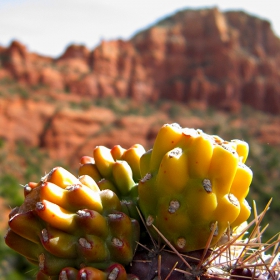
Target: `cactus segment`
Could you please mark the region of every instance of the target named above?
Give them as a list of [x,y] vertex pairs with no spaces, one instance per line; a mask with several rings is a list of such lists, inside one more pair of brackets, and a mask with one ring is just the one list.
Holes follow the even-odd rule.
[[115,145],[111,150],[111,152],[110,150],[112,156],[115,161],[120,160],[125,152],[126,152],[126,149],[125,149],[119,145]]
[[230,141],[236,144],[236,152],[237,152],[242,163],[245,163],[247,159],[249,152],[249,146],[247,142],[241,140],[235,139]]
[[158,172],[156,180],[157,180],[157,186],[159,189],[162,185],[166,185],[165,191],[171,195],[177,193],[181,193],[185,188],[185,186],[189,179],[187,174],[186,176],[186,171],[188,170],[188,166],[187,155],[181,148],[174,148],[163,156]]
[[91,209],[100,212],[102,212],[102,205],[100,197],[98,192],[93,191],[89,188],[81,184],[74,184],[76,185],[71,185],[66,188],[67,192],[67,200],[72,207],[76,210],[81,209]]
[[134,251],[137,245],[135,241],[139,239],[139,231],[140,233],[139,225],[137,221],[129,218],[125,213],[115,211],[111,214],[108,215],[108,224],[111,231],[111,237],[108,241],[108,246],[112,254],[111,257],[113,261],[124,264],[128,264],[133,257]]
[[225,141],[221,137],[209,135],[200,130],[185,128],[173,124],[163,126],[159,132],[151,152],[143,154],[140,164],[142,178],[139,183],[138,189],[139,197],[139,207],[153,236],[157,238],[157,232],[152,228],[153,224],[171,243],[179,252],[193,251],[204,248],[211,233],[211,229],[217,221],[217,227],[213,236],[211,246],[218,242],[230,225],[233,228],[244,222],[249,217],[250,209],[245,199],[248,192],[252,177],[252,171],[242,163],[247,157],[248,148],[245,142],[235,140],[231,142]]
[[176,147],[177,144],[181,138],[182,134],[181,128],[179,124],[175,123],[171,124],[165,124],[160,130],[155,140],[153,149],[149,168],[151,173],[158,169],[161,161],[161,159],[164,155],[166,153]]
[[71,233],[77,230],[77,226],[75,222],[75,216],[77,215],[63,208],[56,204],[46,200],[42,200],[41,202],[37,202],[36,207],[36,211],[39,217],[46,222],[52,226],[57,228],[63,231]]
[[12,230],[15,233],[26,239],[38,244],[40,243],[40,233],[43,226],[39,219],[34,215],[34,211],[27,211],[27,212],[20,214],[16,214],[10,218],[9,222],[9,226]]
[[78,274],[78,270],[72,267],[66,267],[62,269],[59,275],[59,280],[77,280]]
[[91,190],[95,192],[99,192],[100,189],[99,188],[96,182],[93,178],[88,175],[82,175],[80,176],[79,177],[79,181],[84,185],[91,189]]
[[[251,208],[245,198],[249,192],[249,185],[251,184],[253,175],[251,169],[249,168],[244,164],[240,162],[238,165],[237,169],[236,174],[232,183],[230,191],[238,200],[240,204],[240,212],[238,216],[234,222],[233,221],[232,226],[233,228],[246,221],[249,217],[251,212]],[[248,186],[246,189],[242,188],[239,186]]]
[[111,150],[108,148],[104,146],[98,146],[94,149],[93,154],[95,161],[95,163],[101,175],[106,178],[111,178],[112,176],[112,168],[115,161],[111,153]]
[[141,179],[148,173],[150,169],[149,168],[150,163],[152,154],[152,149],[149,150],[142,155],[140,159],[140,173],[141,177],[140,177]]
[[228,150],[227,147],[215,146],[213,150],[213,155],[210,164],[208,172],[208,177],[212,182],[214,190],[217,186],[219,193],[224,195],[228,193],[236,172],[238,164],[238,158],[236,152],[232,150]]
[[126,195],[127,195],[136,184],[133,179],[133,174],[131,169],[129,165],[126,161],[122,161],[118,160],[113,165],[112,171],[114,180],[120,193],[125,196]]
[[135,144],[124,152],[120,159],[127,162],[131,168],[132,170],[133,179],[136,183],[137,182],[141,179],[140,169],[140,167],[139,163],[142,156],[145,152],[145,150],[143,146],[139,144]]
[[93,210],[85,209],[77,211],[77,221],[78,227],[84,231],[85,233],[97,236],[101,238],[105,238],[108,234],[108,230],[107,221],[105,217],[99,213]]
[[45,182],[41,184],[40,193],[40,200],[47,200],[54,203],[56,202],[57,203],[58,202],[61,207],[69,208],[70,207],[71,208],[67,200],[67,190],[64,189],[53,183],[49,182]]
[[65,188],[70,185],[77,184],[79,183],[79,181],[77,177],[76,177],[71,173],[62,167],[55,167],[45,176],[40,180],[43,182],[50,182],[64,189]]
[[[206,178],[208,173],[210,161],[213,155],[213,149],[212,145],[211,140],[206,137],[204,136],[206,135],[198,135],[197,137],[193,137],[194,138],[191,144],[191,146],[186,148],[186,152],[188,159],[188,171],[189,177],[194,178]],[[189,139],[192,139],[192,137],[189,137]]]
[[27,260],[31,261],[33,264],[33,262],[38,263],[38,256],[39,256],[42,249],[43,249],[41,245],[33,242],[17,234],[10,229],[9,228],[5,236],[5,243],[12,249],[16,251],[20,254],[27,258]]
[[122,208],[121,203],[118,197],[113,191],[107,189],[100,192],[100,197],[102,202],[103,208],[103,214],[108,215],[106,214],[110,214],[113,211],[118,210],[116,211],[121,211]]
[[60,206],[70,211],[72,210],[74,211],[83,208],[88,208],[93,209],[98,211],[102,211],[102,207],[100,198],[98,192],[91,189],[80,183],[78,184],[70,185],[63,189],[54,184],[49,182],[46,182],[41,185],[40,198],[42,200],[47,200],[51,202],[56,203]]
[[96,164],[94,163],[84,163],[86,164],[82,164],[79,169],[79,176],[86,175],[90,176],[96,183],[102,179],[102,176],[98,170]]
[[[156,181],[157,181],[157,177],[152,175],[151,173],[147,173],[140,181],[138,185],[138,190],[139,200],[140,198],[142,199],[138,201],[140,209],[146,220],[150,215],[152,216],[155,214],[154,209],[157,205],[157,199],[155,202],[155,198],[147,191],[148,189],[153,190],[157,184]],[[146,207],[141,207],[142,201],[145,201]]]
[[41,232],[41,243],[45,249],[47,251],[53,255],[62,258],[75,258],[77,254],[76,251],[77,238],[75,235],[69,234],[65,232],[55,228],[48,226],[47,228],[43,228]]
[[96,268],[92,267],[86,267],[82,269],[78,272],[78,276],[77,279],[82,280],[107,280],[107,276],[106,273]]
[[240,210],[239,214],[235,220],[231,225],[231,226],[234,230],[235,227],[237,227],[244,222],[250,217],[251,212],[251,208],[248,203],[247,200],[243,199],[240,202]]
[[82,165],[91,163],[94,164],[95,162],[93,157],[87,156],[82,156],[80,160],[80,164]]
[[116,194],[118,195],[119,193],[117,187],[109,180],[104,178],[102,179],[98,182],[97,183],[98,186],[100,190],[110,190]]
[[240,188],[240,186],[245,185],[249,186],[251,184],[253,175],[251,169],[244,164],[243,163],[239,163],[237,167],[237,168],[233,182],[232,181],[230,192],[236,196],[238,200],[240,200],[244,199],[247,195],[249,191],[249,188],[246,189]]
[[76,265],[77,260],[73,258],[72,259],[64,258],[60,258],[53,255],[45,251],[46,252],[41,253],[38,258],[39,260],[39,269],[45,274],[49,276],[55,276],[59,275],[60,271],[64,268],[68,266],[72,266],[75,267]]
[[116,237],[120,238],[129,238],[132,230],[132,223],[130,217],[125,214],[121,212],[114,211],[114,212],[108,215],[108,224],[111,230],[111,234]]
[[139,214],[135,206],[138,203],[133,200],[127,200],[123,199],[122,201],[121,199],[122,210],[125,214],[135,219],[140,220]]
[[117,263],[115,264],[113,264],[106,269],[107,277],[108,280],[128,280],[128,276],[124,267],[121,265]]
[[106,243],[104,243],[104,240],[97,236],[91,235],[87,235],[84,237],[79,238],[78,243],[78,254],[83,258],[85,263],[90,263],[103,262],[108,261],[106,260],[110,258],[110,253],[107,249],[106,247]]

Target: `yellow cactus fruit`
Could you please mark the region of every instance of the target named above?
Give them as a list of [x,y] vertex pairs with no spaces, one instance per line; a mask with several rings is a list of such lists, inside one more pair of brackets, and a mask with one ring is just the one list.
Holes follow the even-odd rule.
[[243,163],[247,157],[248,146],[245,142],[236,140],[232,141],[224,141],[221,137],[209,135],[200,130],[183,128],[176,124],[162,126],[157,136],[152,150],[144,154],[140,161],[141,179],[138,186],[139,198],[139,206],[144,216],[146,223],[155,239],[158,234],[151,225],[156,227],[171,243],[178,251],[183,252],[196,250],[204,248],[211,233],[213,234],[211,246],[217,243],[227,230],[229,226],[233,228],[246,221],[251,213],[245,198],[248,193],[252,177],[252,171]]

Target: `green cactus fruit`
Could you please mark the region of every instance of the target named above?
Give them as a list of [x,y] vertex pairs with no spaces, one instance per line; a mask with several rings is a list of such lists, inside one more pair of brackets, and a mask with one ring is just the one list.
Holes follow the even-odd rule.
[[250,208],[245,200],[252,178],[252,171],[244,164],[248,154],[248,146],[245,142],[238,140],[228,142],[216,136],[211,136],[199,130],[182,128],[177,124],[167,124],[160,129],[152,150],[143,155],[140,164],[142,178],[139,183],[138,189],[139,195],[139,207],[144,216],[146,224],[156,240],[158,233],[154,230],[155,226],[180,253],[204,248],[212,232],[213,235],[211,245],[215,245],[225,233],[229,227],[232,229],[247,220],[250,214]]
[[[139,236],[139,223],[122,212],[122,205],[116,194],[110,190],[100,190],[94,180],[86,174],[78,178],[59,166],[49,173],[37,184],[31,183],[25,186],[25,202],[10,213],[9,229],[5,237],[5,241],[7,245],[24,256],[32,263],[39,267],[38,279],[73,279],[78,276],[78,270],[82,267],[90,267],[99,271],[100,275],[108,275],[103,271],[115,263],[126,265],[132,260]],[[73,269],[64,270],[65,277],[59,275],[63,269],[69,267]],[[119,277],[111,279],[125,279],[121,272]],[[102,278],[76,278],[80,279],[104,279]]]
[[79,169],[79,175],[87,175],[94,179],[100,190],[104,190],[108,189],[114,192],[120,199],[122,206],[122,211],[131,217],[139,220],[139,215],[136,209],[138,194],[138,183],[141,177],[140,170],[140,162],[142,155],[146,152],[141,144],[136,144],[127,149],[125,149],[119,145],[116,145],[111,149],[104,146],[97,146],[93,152],[93,157],[91,161],[82,157],[81,161],[81,165]]

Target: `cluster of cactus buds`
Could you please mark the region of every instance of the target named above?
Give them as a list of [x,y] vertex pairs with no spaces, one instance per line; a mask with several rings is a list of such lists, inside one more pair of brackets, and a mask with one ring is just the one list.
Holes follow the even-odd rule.
[[[138,221],[123,213],[121,203],[117,195],[109,189],[101,190],[93,179],[87,175],[83,175],[78,178],[63,168],[57,167],[43,177],[39,183],[30,183],[24,187],[25,201],[20,207],[13,210],[10,215],[9,228],[5,238],[6,244],[23,255],[32,263],[38,265],[40,272],[36,279],[50,279],[46,277],[56,279],[60,273],[62,279],[73,279],[67,273],[74,274],[75,270],[82,275],[100,275],[100,278],[81,277],[81,279],[108,279],[104,275],[115,273],[120,277],[111,279],[125,279],[121,269],[121,265],[126,265],[132,260],[139,236],[139,226]],[[115,263],[120,265],[110,270]],[[71,271],[63,269],[67,267],[72,267]],[[84,269],[78,272],[80,268]]]
[[93,151],[93,157],[85,156],[81,158],[81,165],[79,169],[79,176],[86,175],[90,176],[97,183],[99,190],[104,190],[108,189],[114,192],[119,198],[121,202],[123,211],[131,217],[138,219],[138,213],[136,209],[138,194],[138,183],[141,178],[140,169],[140,158],[146,152],[143,146],[139,144],[136,144],[128,149],[125,149],[119,145],[116,145],[111,149],[104,146],[97,146]]
[[[146,152],[142,145],[137,144],[127,149],[117,145],[110,149],[104,146],[97,146],[93,151],[93,156],[85,156],[81,157],[78,178],[61,167],[54,168],[37,183],[29,183],[24,188],[25,199],[23,204],[11,211],[8,231],[5,237],[6,244],[39,268],[36,280],[115,280],[186,279],[188,274],[192,279],[196,278],[207,279],[210,270],[203,264],[207,256],[214,256],[212,263],[219,267],[218,259],[211,249],[218,244],[233,244],[244,232],[235,237],[239,226],[244,224],[250,215],[251,210],[246,200],[252,178],[252,171],[245,164],[248,154],[248,144],[240,140],[225,141],[218,136],[206,134],[200,130],[182,128],[177,124],[166,124],[159,131],[152,149]],[[241,268],[235,265],[232,279],[237,279]],[[276,280],[280,274],[274,274]],[[162,250],[167,245],[168,250]]]

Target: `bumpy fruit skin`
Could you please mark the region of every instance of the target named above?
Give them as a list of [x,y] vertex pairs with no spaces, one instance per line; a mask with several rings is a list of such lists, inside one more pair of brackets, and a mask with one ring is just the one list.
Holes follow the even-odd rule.
[[[13,249],[27,258],[27,260],[39,267],[38,279],[58,279],[61,270],[68,267],[72,268],[62,272],[70,277],[78,277],[76,272],[83,267],[91,267],[95,272],[96,278],[76,278],[80,279],[107,279],[105,276],[111,273],[106,270],[114,264],[126,265],[132,260],[139,236],[139,223],[122,212],[122,205],[116,194],[110,190],[100,190],[94,180],[86,175],[77,178],[62,167],[57,167],[43,177],[39,183],[31,183],[25,186],[25,201],[21,206],[11,211],[9,222],[9,229],[5,237],[6,244]],[[116,279],[124,279],[124,272],[120,272],[120,276]],[[79,272],[82,276],[86,272]]]
[[85,160],[85,156],[81,160],[81,164],[79,170],[79,175],[88,175],[96,182],[100,190],[110,189],[112,191],[119,197],[122,205],[122,211],[131,217],[139,220],[139,216],[136,209],[138,193],[138,183],[141,178],[140,167],[140,160],[145,151],[144,147],[140,144],[136,144],[127,149],[124,148],[119,145],[116,145],[111,149],[104,146],[97,146],[93,151],[93,155],[92,160]]
[[199,130],[182,128],[177,124],[166,124],[159,131],[152,150],[143,155],[140,162],[141,174],[142,178],[139,183],[138,189],[139,195],[139,206],[144,216],[147,225],[154,237],[157,238],[157,234],[152,225],[156,227],[171,243],[179,252],[186,252],[204,248],[211,233],[213,234],[212,245],[216,244],[229,227],[234,228],[247,220],[250,214],[250,208],[245,200],[252,178],[252,171],[244,164],[248,154],[248,145],[244,141],[236,140],[228,142],[217,136],[209,135]]
[[63,279],[70,280],[112,280],[130,280],[128,279],[135,280],[140,280],[139,278],[131,274],[127,274],[127,273],[124,267],[120,264],[115,263],[109,266],[106,270],[102,271],[98,269],[91,267],[85,267],[79,270],[76,269],[71,267],[64,268],[60,273],[59,278],[61,280],[65,280]]

